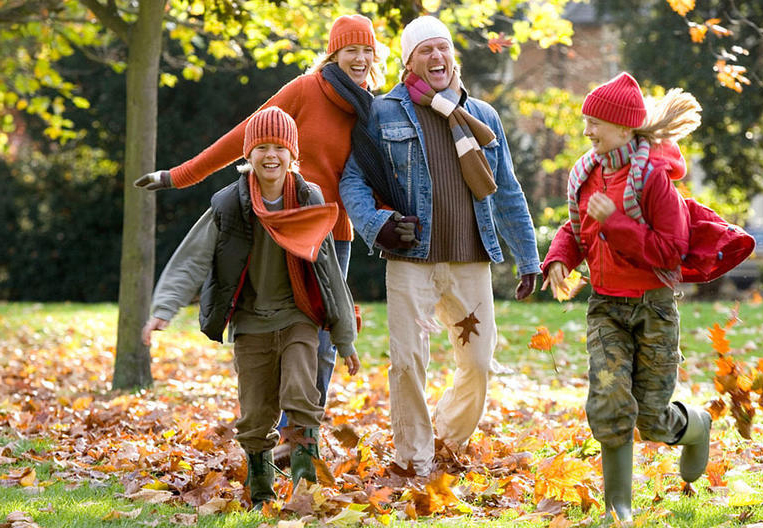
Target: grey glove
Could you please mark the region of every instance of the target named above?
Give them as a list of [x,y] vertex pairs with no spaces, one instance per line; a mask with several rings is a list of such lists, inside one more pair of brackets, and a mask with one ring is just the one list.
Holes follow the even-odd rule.
[[134,187],[145,187],[146,190],[152,191],[169,188],[173,188],[173,185],[170,172],[166,170],[161,170],[149,173],[142,176],[134,182]]

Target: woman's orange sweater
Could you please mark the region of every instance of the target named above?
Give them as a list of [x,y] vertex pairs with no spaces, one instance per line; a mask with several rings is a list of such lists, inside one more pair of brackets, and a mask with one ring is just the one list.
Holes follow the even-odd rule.
[[[293,117],[297,125],[298,133],[300,172],[305,179],[320,186],[326,203],[335,202],[339,205],[339,214],[332,233],[336,240],[350,241],[353,237],[352,225],[339,196],[339,180],[351,150],[351,132],[357,118],[352,106],[340,96],[319,72],[299,76],[287,84],[259,108],[278,106]],[[211,174],[242,157],[245,128],[250,116],[195,157],[170,170],[173,186],[180,188],[189,186],[201,181]]]

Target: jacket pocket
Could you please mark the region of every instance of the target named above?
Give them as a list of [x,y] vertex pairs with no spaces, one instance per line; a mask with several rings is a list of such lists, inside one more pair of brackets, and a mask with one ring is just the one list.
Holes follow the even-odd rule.
[[489,166],[494,176],[498,170],[498,160],[499,144],[497,140],[498,139],[494,139],[487,144],[481,147],[485,156]]
[[388,126],[381,128],[381,134],[382,148],[388,160],[390,160],[393,174],[403,188],[409,203],[411,202],[413,175],[414,166],[416,165],[419,149],[417,145],[418,139],[415,128],[408,126]]

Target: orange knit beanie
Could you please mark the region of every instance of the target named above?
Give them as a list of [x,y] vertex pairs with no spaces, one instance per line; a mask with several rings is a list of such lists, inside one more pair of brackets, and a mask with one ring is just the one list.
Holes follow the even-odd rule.
[[342,15],[335,20],[330,31],[328,44],[326,52],[329,55],[348,45],[357,44],[370,46],[376,48],[376,42],[372,23],[369,18],[359,14],[353,15]]
[[256,112],[246,124],[243,151],[244,158],[248,159],[252,150],[257,144],[270,143],[281,145],[287,148],[295,161],[298,157],[298,139],[296,123],[291,116],[278,107],[272,106]]
[[582,114],[630,128],[639,128],[643,123],[646,116],[646,109],[640,88],[636,80],[627,73],[623,72],[606,83],[599,86],[587,95],[582,107]]

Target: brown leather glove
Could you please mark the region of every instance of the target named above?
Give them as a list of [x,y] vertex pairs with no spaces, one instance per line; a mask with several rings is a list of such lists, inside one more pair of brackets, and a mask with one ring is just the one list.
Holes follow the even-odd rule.
[[410,249],[416,246],[420,242],[415,238],[418,219],[416,216],[403,216],[395,210],[382,227],[377,235],[375,243],[386,250],[401,249]]
[[535,284],[536,274],[530,272],[530,274],[521,275],[520,282],[517,287],[515,292],[515,296],[517,300],[522,300],[526,298],[531,294],[532,294],[535,288]]

